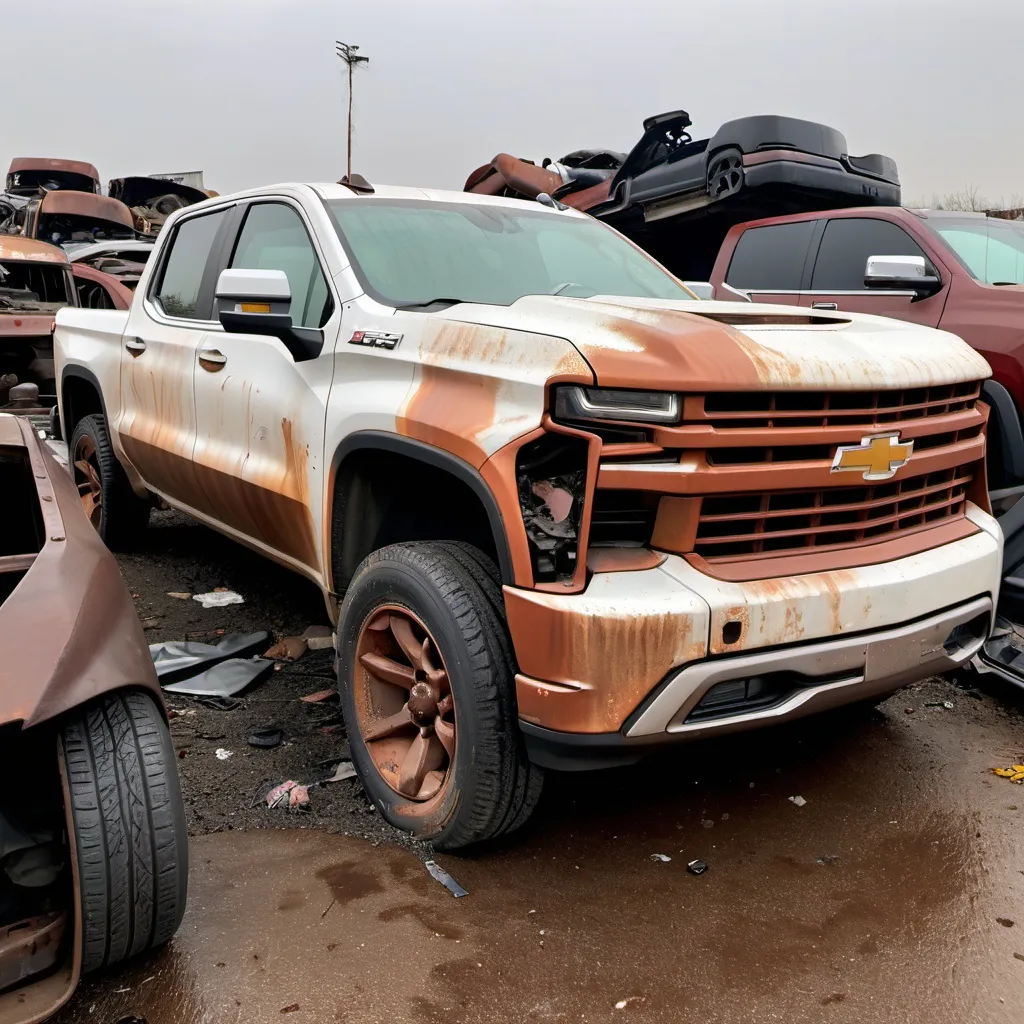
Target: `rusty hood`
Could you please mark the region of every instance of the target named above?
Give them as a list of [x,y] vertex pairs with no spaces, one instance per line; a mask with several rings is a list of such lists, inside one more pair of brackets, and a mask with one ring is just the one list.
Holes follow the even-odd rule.
[[0,413],[0,471],[4,498],[13,517],[6,518],[0,541],[0,725],[19,721],[26,728],[52,718],[105,692],[132,687],[149,689],[160,703],[160,692],[142,629],[115,562],[84,513],[77,491],[68,474],[39,442],[27,421]]
[[449,320],[561,337],[569,340],[589,363],[600,385],[631,388],[727,390],[895,389],[976,381],[992,373],[985,359],[953,334],[896,320],[861,314],[825,313],[785,306],[699,301],[676,301],[598,296],[586,299],[557,296],[525,296],[509,306],[462,303],[445,310],[442,316]]

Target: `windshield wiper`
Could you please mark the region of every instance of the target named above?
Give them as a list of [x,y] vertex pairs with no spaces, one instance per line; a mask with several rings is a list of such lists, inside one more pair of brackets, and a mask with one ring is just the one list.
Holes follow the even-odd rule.
[[397,309],[416,309],[439,305],[448,306],[468,301],[462,298],[439,297],[427,301],[421,302],[400,304],[395,307]]

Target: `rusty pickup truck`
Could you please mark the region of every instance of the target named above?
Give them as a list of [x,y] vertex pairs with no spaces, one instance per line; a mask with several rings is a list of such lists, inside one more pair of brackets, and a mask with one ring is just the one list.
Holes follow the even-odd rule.
[[984,358],[950,333],[876,317],[745,303],[698,301],[676,278],[613,229],[577,211],[499,197],[395,187],[289,184],[211,199],[170,216],[126,312],[66,309],[58,313],[55,340],[61,416],[78,482],[104,539],[114,547],[138,542],[155,498],[294,569],[320,586],[337,629],[338,683],[353,759],[370,796],[390,823],[447,849],[509,832],[525,822],[539,796],[543,771],[624,764],[666,744],[762,726],[887,695],[908,682],[964,664],[989,636],[1000,573],[1001,535],[986,506]]

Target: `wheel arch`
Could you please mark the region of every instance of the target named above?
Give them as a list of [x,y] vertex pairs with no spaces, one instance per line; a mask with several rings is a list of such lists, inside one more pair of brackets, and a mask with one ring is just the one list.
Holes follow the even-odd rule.
[[[353,433],[343,440],[333,454],[328,478],[326,520],[329,525],[331,590],[342,595],[360,562],[374,549],[399,541],[438,539],[454,540],[476,538],[485,540],[506,584],[513,582],[513,569],[504,520],[493,492],[476,469],[456,456],[423,442],[385,431],[366,430]],[[411,471],[414,484],[418,473],[429,474],[434,494],[445,479],[450,482],[455,499],[471,498],[471,505],[464,506],[453,530],[446,536],[415,535],[417,530],[397,528],[386,522],[387,501],[400,495],[403,482],[394,475],[404,470]],[[427,501],[415,520],[427,527],[427,534],[435,533],[438,511]],[[374,484],[383,485],[386,493],[375,508],[364,492]]]
[[69,441],[77,423],[86,416],[98,413],[102,415],[109,425],[102,389],[98,379],[92,371],[79,365],[68,365],[61,370],[60,394],[61,432],[64,439]]

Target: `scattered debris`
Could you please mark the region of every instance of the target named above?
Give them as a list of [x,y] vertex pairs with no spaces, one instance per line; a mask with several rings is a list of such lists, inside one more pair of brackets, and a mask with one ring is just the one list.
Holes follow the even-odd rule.
[[166,596],[176,599],[186,601],[184,600],[189,600],[192,596],[189,592],[168,592]]
[[1017,784],[1024,784],[1024,764],[1014,764],[1009,768],[1004,768],[998,767],[992,769],[992,772],[998,776],[1006,778]]
[[281,1008],[280,1013],[290,1013],[298,1011],[300,1008],[300,1004],[294,1003]]
[[213,592],[193,595],[192,600],[199,602],[205,609],[225,607],[225,606],[244,603],[244,598],[238,593],[222,588],[215,588]]
[[330,783],[343,781],[350,778],[356,777],[357,773],[351,761],[341,761],[338,765],[333,775],[324,781],[325,784]]
[[309,650],[327,649],[333,646],[333,634],[330,628],[325,626],[309,626],[301,636],[284,637],[270,648],[263,656],[276,660],[289,662],[298,660]]
[[141,618],[141,623],[143,630],[149,630],[159,628],[163,616],[158,614]]
[[291,779],[273,788],[267,793],[265,798],[268,808],[275,808],[286,807],[291,810],[309,808],[308,788]]
[[711,819],[702,819],[701,824],[703,828],[709,829],[714,826],[714,821]]
[[273,670],[273,662],[263,659],[233,660],[223,661],[211,668],[185,681],[162,686],[165,692],[195,696],[225,698],[232,697],[259,681]]
[[228,750],[224,748],[216,748],[215,755],[218,760],[225,761],[229,759],[233,755],[233,751]]
[[192,677],[202,669],[233,658],[246,658],[256,654],[264,647],[270,635],[267,631],[258,631],[250,634],[234,633],[225,634],[215,645],[193,641],[174,641],[150,645],[149,650],[159,678],[162,684]]
[[280,745],[283,741],[284,737],[284,733],[282,729],[274,726],[270,726],[258,729],[250,733],[247,739],[247,743],[253,747],[265,749],[271,749]]
[[954,709],[954,703],[947,700],[945,701],[940,701],[928,702],[924,705],[927,707],[941,707],[948,710]]
[[655,853],[650,855],[650,859],[655,862],[661,862],[666,863],[671,861],[671,857],[665,854],[659,853]]
[[797,806],[802,807],[806,805],[807,803],[806,799],[800,795],[788,797],[788,800]]
[[432,877],[446,887],[456,899],[469,895],[468,891],[461,887],[448,872],[441,867],[433,860],[429,860],[425,862],[425,866]]
[[840,859],[839,855],[824,855],[817,858],[816,861],[819,865],[830,866]]
[[997,923],[1007,928],[1013,927],[1015,922],[1011,919],[1005,918],[996,918]]
[[618,1001],[615,1005],[615,1009],[621,1010],[626,1008],[629,1004],[629,1000],[625,999]]
[[708,868],[706,863],[698,859],[694,859],[687,864],[687,871],[695,875],[702,875]]
[[1013,954],[1014,958],[1018,959],[1019,960],[1024,961],[1024,954],[1022,954],[1018,952],[1014,952]]
[[320,703],[328,700],[334,697],[338,696],[338,691],[334,689],[327,689],[304,696],[299,699],[306,703]]

